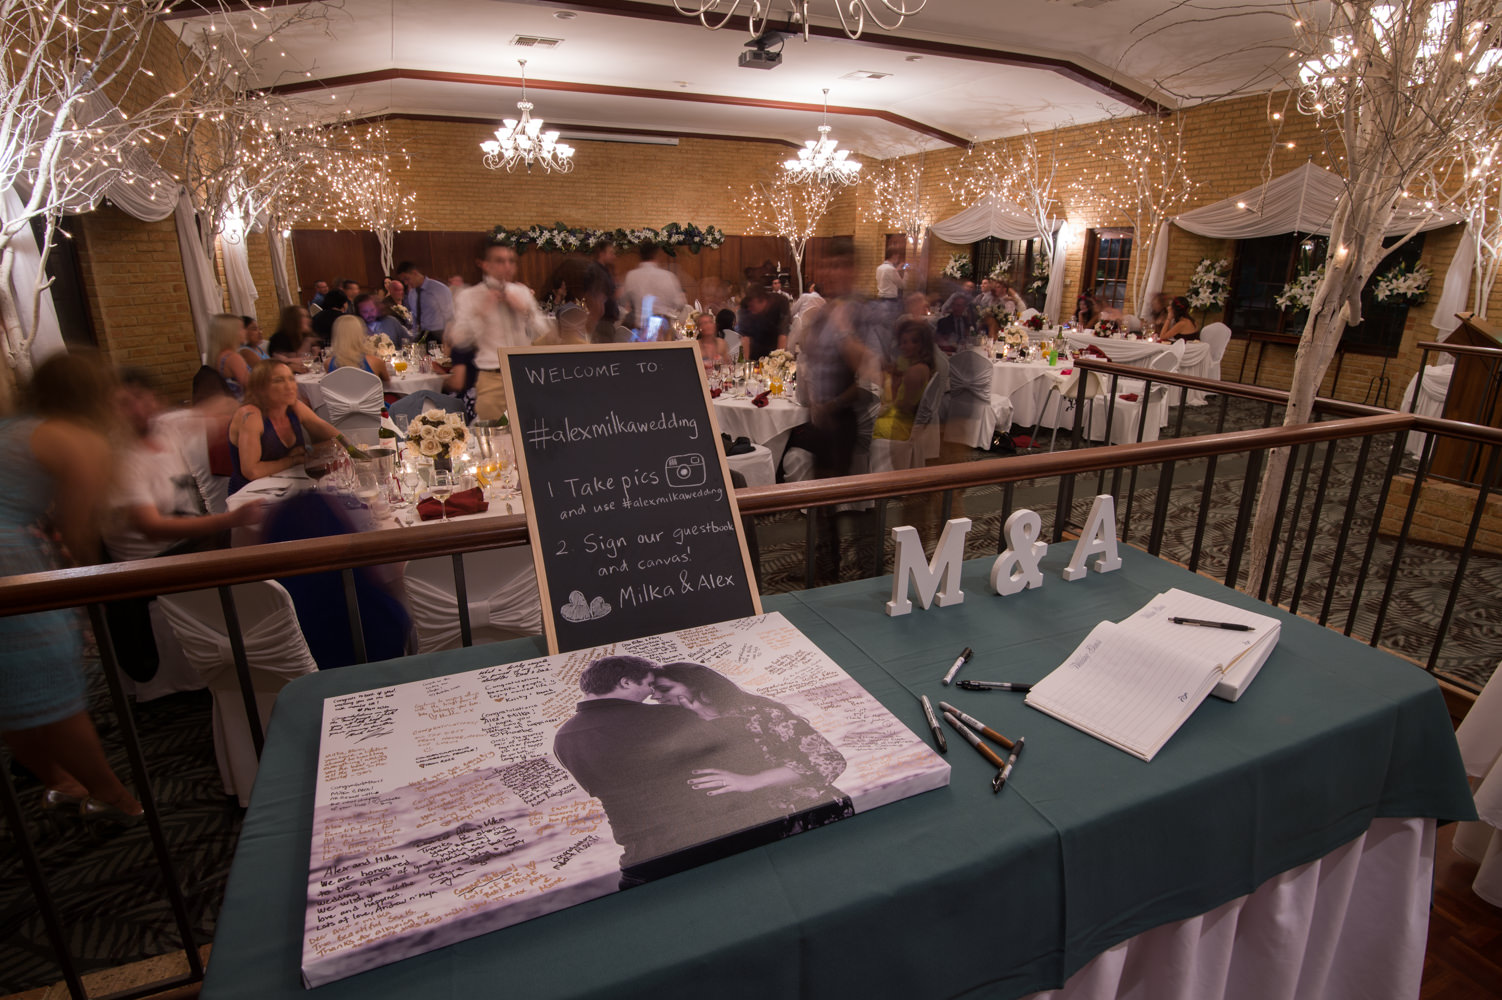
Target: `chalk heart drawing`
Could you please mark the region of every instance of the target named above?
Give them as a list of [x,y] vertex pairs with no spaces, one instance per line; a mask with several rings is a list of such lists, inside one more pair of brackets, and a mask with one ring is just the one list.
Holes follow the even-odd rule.
[[575,590],[570,593],[568,602],[560,608],[560,615],[567,621],[576,623],[603,618],[611,612],[612,606],[598,596],[591,601],[586,599],[582,591]]

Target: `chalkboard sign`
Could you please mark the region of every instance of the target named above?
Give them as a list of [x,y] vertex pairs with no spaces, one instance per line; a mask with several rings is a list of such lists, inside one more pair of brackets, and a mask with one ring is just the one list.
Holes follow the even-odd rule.
[[527,509],[549,650],[556,653],[759,614],[760,604],[696,343],[633,344],[511,349],[502,364],[510,408],[510,421]]

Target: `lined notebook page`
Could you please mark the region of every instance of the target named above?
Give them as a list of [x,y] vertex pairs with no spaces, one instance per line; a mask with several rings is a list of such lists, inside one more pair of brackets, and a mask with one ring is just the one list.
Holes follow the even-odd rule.
[[[1191,645],[1198,656],[1211,660],[1223,671],[1248,650],[1281,629],[1276,619],[1182,590],[1172,589],[1159,595],[1120,624],[1168,646]],[[1246,632],[1173,624],[1170,617],[1185,617],[1253,626],[1256,631]]]
[[1103,621],[1062,665],[1032,687],[1025,703],[1148,761],[1203,700],[1220,676],[1219,666],[1211,663],[1193,641],[1199,636],[1185,636],[1178,633],[1213,631],[1173,625],[1163,620],[1164,626],[1175,630],[1173,643],[1151,634],[1157,627],[1141,632],[1131,627]]

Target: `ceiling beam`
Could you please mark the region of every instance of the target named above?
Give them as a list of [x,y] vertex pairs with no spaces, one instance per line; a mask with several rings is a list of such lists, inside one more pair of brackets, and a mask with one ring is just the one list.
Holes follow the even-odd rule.
[[[524,84],[531,89],[658,100],[820,113],[824,105],[740,96],[698,93],[679,90],[661,90],[528,78]],[[268,88],[268,92],[285,95],[404,80],[450,83],[520,89],[524,83],[520,77],[400,68],[391,68],[354,74],[298,80]],[[887,110],[846,106],[830,106],[827,111],[837,114],[878,119],[961,148],[970,146],[970,139]]]
[[[1022,68],[1050,71],[1145,113],[1167,114],[1172,108],[1132,90],[1120,82],[1063,58],[924,39],[873,30],[864,32],[860,39],[851,39],[841,27],[810,24],[807,31],[813,36],[842,40],[855,44],[898,49],[903,51]],[[674,6],[633,0],[537,0],[546,6],[571,9],[609,15],[682,24],[695,23],[691,16],[678,13]]]
[[[549,118],[548,127],[564,132],[591,133],[604,133],[620,135],[638,135],[655,138],[694,139],[751,142],[779,145],[795,149],[802,148],[801,144],[789,140],[771,137],[694,132],[678,130],[661,130],[619,126],[584,125],[559,122]],[[390,112],[376,114],[341,120],[353,124],[399,120],[466,124],[493,127],[496,119],[469,116]]]

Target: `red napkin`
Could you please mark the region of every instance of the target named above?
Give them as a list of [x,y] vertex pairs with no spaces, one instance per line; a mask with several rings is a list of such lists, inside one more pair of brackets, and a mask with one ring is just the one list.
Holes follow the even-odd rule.
[[763,391],[751,400],[754,406],[761,407],[766,407],[769,403],[769,391]]
[[718,387],[713,387],[715,388],[711,388],[710,393],[712,398],[717,398],[722,394],[722,389]]
[[1135,393],[1122,393],[1119,398],[1125,401],[1133,402],[1138,401],[1139,395]]
[[474,487],[451,495],[445,504],[430,496],[420,501],[417,508],[421,519],[425,521],[440,519],[445,509],[449,517],[488,511],[488,503],[484,498],[480,488]]
[[1093,344],[1086,344],[1079,353],[1090,356],[1099,358],[1105,360],[1109,360],[1109,356],[1103,351]]
[[1068,376],[1072,374],[1073,370],[1072,368],[1068,368],[1061,370],[1061,375]]

